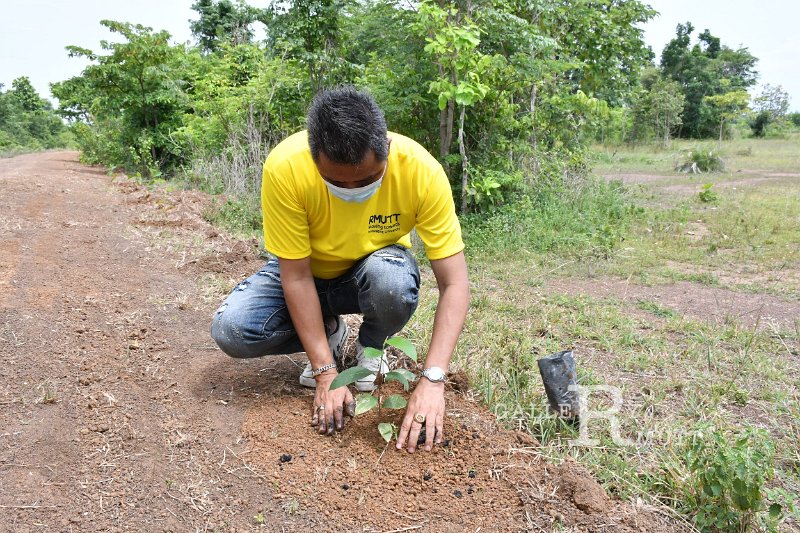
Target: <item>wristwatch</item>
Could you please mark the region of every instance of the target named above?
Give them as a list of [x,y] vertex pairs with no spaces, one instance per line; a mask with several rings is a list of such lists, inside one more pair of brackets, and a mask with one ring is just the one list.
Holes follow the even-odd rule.
[[430,381],[434,383],[442,383],[446,381],[446,374],[444,370],[438,367],[430,367],[422,371],[422,376],[426,378]]

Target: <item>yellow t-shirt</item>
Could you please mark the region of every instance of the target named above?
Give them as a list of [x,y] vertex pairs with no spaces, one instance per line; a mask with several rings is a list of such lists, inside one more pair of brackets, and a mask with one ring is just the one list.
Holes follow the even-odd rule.
[[312,273],[316,278],[331,279],[342,275],[360,259],[381,248],[397,243],[411,248],[410,232],[415,226],[430,260],[446,258],[463,250],[464,246],[449,183],[443,168],[421,145],[406,137],[392,132],[386,173],[378,190],[364,203],[348,203],[330,194],[311,156],[305,129],[289,137],[272,149],[263,167],[261,196],[265,245],[268,251],[283,259],[301,259],[310,256]]

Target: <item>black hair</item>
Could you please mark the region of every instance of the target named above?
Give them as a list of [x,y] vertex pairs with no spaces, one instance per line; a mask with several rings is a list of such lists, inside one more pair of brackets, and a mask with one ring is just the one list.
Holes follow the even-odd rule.
[[374,151],[377,161],[385,161],[388,157],[387,125],[382,111],[369,93],[348,85],[322,91],[315,96],[307,114],[308,141],[313,159],[317,161],[321,151],[335,164],[357,165],[365,159],[370,149]]

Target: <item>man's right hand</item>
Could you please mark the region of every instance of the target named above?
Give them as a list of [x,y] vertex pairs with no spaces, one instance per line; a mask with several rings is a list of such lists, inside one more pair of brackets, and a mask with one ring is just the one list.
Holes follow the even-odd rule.
[[312,426],[318,427],[318,433],[331,435],[336,431],[343,431],[346,415],[351,417],[355,416],[356,402],[348,387],[340,387],[334,390],[329,390],[330,384],[338,374],[335,369],[324,372],[315,378],[317,382],[311,420]]

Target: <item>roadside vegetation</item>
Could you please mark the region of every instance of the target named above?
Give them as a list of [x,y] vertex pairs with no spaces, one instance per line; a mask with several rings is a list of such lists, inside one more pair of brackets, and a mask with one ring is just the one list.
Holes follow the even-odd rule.
[[12,81],[12,87],[7,90],[0,83],[0,157],[46,149],[63,148],[74,145],[74,141],[66,126],[59,115],[55,113],[49,101],[39,96],[27,77],[23,76]]
[[[797,378],[800,322],[748,321],[710,302],[703,317],[656,297],[681,282],[695,287],[800,301],[800,155],[800,114],[791,113],[787,92],[769,84],[757,89],[757,59],[745,48],[730,48],[707,29],[697,35],[691,23],[680,24],[657,63],[636,26],[657,15],[643,1],[623,0],[598,10],[593,2],[420,3],[415,10],[392,2],[294,1],[259,9],[226,0],[197,0],[193,45],[173,45],[168,33],[126,22],[102,21],[119,38],[94,50],[68,46],[69,54],[91,60],[82,75],[53,85],[61,116],[69,122],[85,161],[130,174],[145,183],[197,187],[215,196],[206,219],[238,235],[260,237],[260,167],[271,146],[303,126],[306,106],[318,89],[346,82],[369,88],[385,111],[391,129],[416,139],[437,156],[448,172],[463,225],[473,285],[471,314],[454,363],[469,372],[475,397],[491,407],[501,422],[536,436],[542,453],[559,461],[570,454],[588,466],[614,495],[655,504],[704,531],[769,530],[798,524],[794,495],[800,492],[800,383]],[[582,386],[615,386],[623,396],[620,434],[634,444],[614,442],[603,420],[591,424],[595,447],[569,445],[580,431],[548,413],[535,359],[573,346]],[[46,104],[16,84],[0,96],[0,144],[50,148],[67,134],[49,118],[50,137],[24,136],[26,121],[6,117],[53,117]],[[419,347],[426,347],[436,302],[430,289],[405,334]],[[621,282],[654,290],[632,302],[624,293],[560,290],[567,286]],[[614,398],[595,393],[589,406],[606,409]],[[266,40],[254,39],[255,28],[264,29]]]

